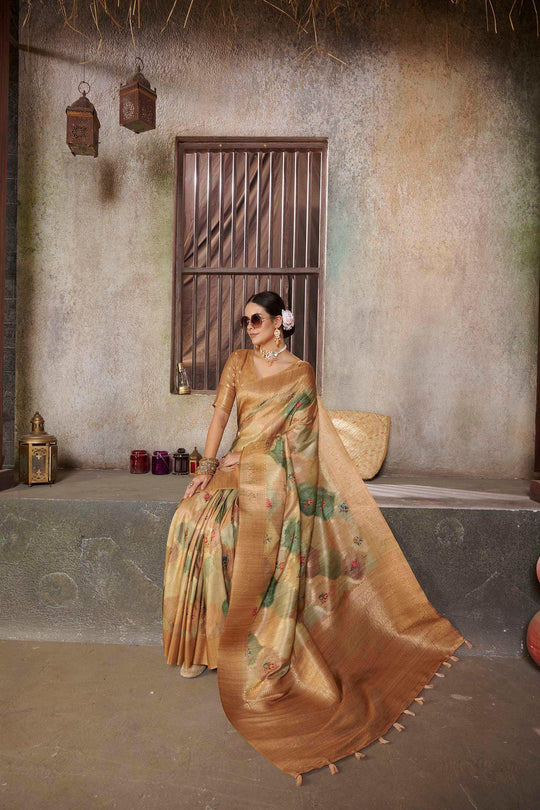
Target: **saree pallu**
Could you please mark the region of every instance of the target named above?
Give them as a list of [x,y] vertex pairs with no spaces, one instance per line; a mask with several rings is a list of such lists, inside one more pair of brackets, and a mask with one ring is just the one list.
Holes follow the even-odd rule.
[[238,350],[227,361],[214,404],[229,412],[236,395],[238,431],[230,451],[241,451],[240,464],[218,470],[208,489],[180,503],[169,531],[164,592],[164,647],[169,663],[204,663],[217,669],[220,696],[227,718],[250,744],[282,770],[301,781],[301,773],[336,762],[382,737],[465,639],[428,601],[389,527],[347,453],[316,390],[313,368],[302,360],[269,377],[258,378],[251,350]]

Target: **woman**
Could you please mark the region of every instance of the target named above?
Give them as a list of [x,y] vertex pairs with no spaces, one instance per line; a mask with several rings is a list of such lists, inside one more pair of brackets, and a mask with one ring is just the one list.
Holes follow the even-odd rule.
[[[168,662],[182,666],[181,673],[191,678],[207,668],[217,668],[220,697],[229,720],[253,747],[301,784],[303,772],[326,765],[336,773],[334,761],[356,752],[382,737],[392,726],[402,730],[398,719],[465,638],[429,604],[390,530],[338,436],[317,392],[313,368],[287,351],[284,340],[294,331],[294,318],[276,293],[260,292],[248,299],[243,320],[254,348],[232,352],[221,375],[203,460],[173,518],[168,536],[163,609],[164,647]],[[229,451],[219,462],[215,457],[236,395],[239,430]]]

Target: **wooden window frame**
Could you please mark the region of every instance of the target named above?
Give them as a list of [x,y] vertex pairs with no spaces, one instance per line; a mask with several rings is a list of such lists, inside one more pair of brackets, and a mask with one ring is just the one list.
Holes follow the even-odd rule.
[[[253,138],[220,137],[202,138],[198,136],[178,136],[175,140],[175,189],[172,311],[172,326],[170,388],[171,393],[176,393],[176,373],[177,363],[181,360],[182,332],[182,275],[194,269],[183,266],[184,255],[183,208],[180,195],[184,184],[183,171],[185,151],[214,151],[249,150],[272,151],[272,147],[284,151],[309,150],[321,150],[319,226],[319,265],[316,273],[318,281],[317,296],[317,318],[316,331],[317,339],[316,362],[316,374],[318,391],[322,393],[322,367],[324,326],[324,288],[326,264],[326,226],[328,183],[327,185],[328,163],[328,140],[324,138],[269,138],[257,137]],[[302,273],[301,269],[281,267],[282,274],[294,276]],[[193,388],[194,393],[215,394],[216,388]],[[228,276],[227,269],[221,268],[210,272],[217,275]],[[265,268],[260,268],[261,275],[266,275]],[[256,271],[247,267],[248,275]],[[222,369],[218,369],[218,380]]]

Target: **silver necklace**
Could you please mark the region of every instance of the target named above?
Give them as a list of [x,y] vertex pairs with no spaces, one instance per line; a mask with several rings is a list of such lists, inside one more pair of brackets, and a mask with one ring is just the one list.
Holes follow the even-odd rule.
[[271,350],[266,350],[259,346],[259,351],[264,357],[270,365],[277,357],[280,353],[286,349],[286,346],[283,346],[279,351]]

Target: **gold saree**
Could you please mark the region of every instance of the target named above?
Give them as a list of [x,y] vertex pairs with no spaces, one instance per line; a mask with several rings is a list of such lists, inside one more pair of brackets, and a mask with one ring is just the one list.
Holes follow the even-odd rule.
[[163,619],[164,649],[170,664],[217,666],[221,702],[231,723],[254,748],[301,783],[301,773],[333,763],[380,739],[395,723],[440,667],[466,639],[430,605],[388,526],[343,445],[317,392],[312,366],[302,360],[263,379],[257,374],[252,349],[235,351],[226,362],[214,404],[229,412],[237,396],[238,431],[230,450],[241,451],[240,464],[218,470],[207,489],[180,503],[170,527],[164,582]]

